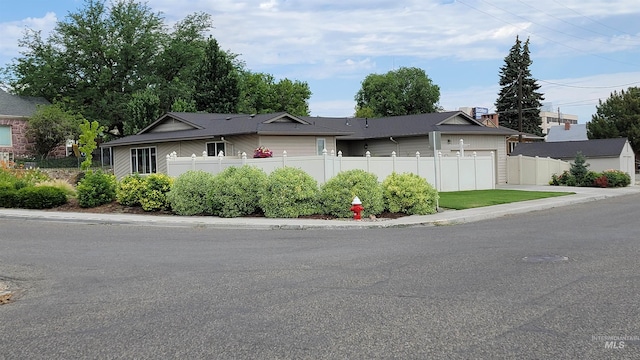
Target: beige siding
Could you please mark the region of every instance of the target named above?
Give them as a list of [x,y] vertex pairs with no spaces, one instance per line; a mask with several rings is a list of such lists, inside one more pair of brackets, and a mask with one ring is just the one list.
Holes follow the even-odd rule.
[[284,150],[286,151],[288,156],[304,156],[317,155],[316,144],[316,139],[321,138],[325,139],[326,148],[330,154],[332,150],[335,152],[335,136],[260,136],[259,146],[263,146],[268,148],[273,151],[274,157],[282,156]]
[[234,136],[227,139],[225,138],[225,141],[228,140],[230,145],[233,146],[227,150],[229,156],[236,156],[240,153],[246,153],[248,157],[252,157],[254,151],[259,145],[258,136],[253,134],[247,135]]
[[183,130],[187,130],[194,129],[194,127],[185,123],[176,120],[171,118],[170,118],[157,125],[152,129],[149,130],[148,133],[167,132],[172,131]]

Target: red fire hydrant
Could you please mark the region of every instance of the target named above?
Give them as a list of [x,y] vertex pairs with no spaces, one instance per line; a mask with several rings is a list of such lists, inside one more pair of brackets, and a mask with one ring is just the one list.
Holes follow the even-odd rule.
[[354,214],[354,220],[359,221],[361,220],[361,213],[364,209],[360,200],[357,196],[353,199],[352,203],[352,207],[350,209]]

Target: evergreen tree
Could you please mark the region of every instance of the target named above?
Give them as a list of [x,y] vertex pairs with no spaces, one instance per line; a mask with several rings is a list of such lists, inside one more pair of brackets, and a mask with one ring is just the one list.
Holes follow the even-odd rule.
[[[519,102],[521,103],[522,109],[522,132],[531,134],[542,135],[540,112],[539,108],[542,106],[543,95],[538,91],[540,87],[532,76],[529,68],[532,63],[530,56],[529,43],[529,38],[524,44],[524,46],[517,36],[516,41],[505,60],[505,64],[500,69],[500,83],[501,89],[495,104],[496,110],[499,114],[499,121],[501,126],[507,127],[518,131],[520,126],[519,119]],[[520,85],[521,87],[521,98],[520,95]]]
[[232,60],[232,56],[220,49],[217,40],[213,38],[209,38],[205,50],[196,78],[194,99],[196,103],[197,110],[212,113],[236,113],[240,102],[240,79],[239,74]]

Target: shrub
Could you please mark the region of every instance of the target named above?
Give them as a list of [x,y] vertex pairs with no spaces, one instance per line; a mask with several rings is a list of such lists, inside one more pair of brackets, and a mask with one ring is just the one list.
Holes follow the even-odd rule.
[[602,175],[596,179],[594,183],[594,186],[599,187],[606,188],[609,186],[607,177],[604,175]]
[[422,215],[437,213],[436,202],[439,196],[437,190],[430,185],[427,180],[415,174],[409,173],[398,174],[394,172],[385,179],[382,184],[383,191],[386,207],[390,212],[399,213],[404,213],[410,215]]
[[122,205],[127,206],[140,206],[140,198],[144,190],[145,185],[144,180],[138,173],[134,173],[126,176],[119,181],[116,188],[116,201]]
[[65,204],[67,201],[67,197],[63,189],[53,186],[28,186],[30,187],[25,187],[17,191],[17,206],[20,207],[30,209],[46,209],[56,207]]
[[582,185],[580,186],[590,187],[595,186],[596,179],[598,179],[601,175],[602,174],[592,171],[588,171],[583,178]]
[[631,181],[629,174],[619,170],[606,170],[601,174],[607,178],[609,188],[610,187],[625,187],[629,185]]
[[207,195],[213,181],[214,175],[203,171],[189,171],[182,174],[174,180],[172,187],[167,196],[167,200],[173,212],[179,215],[189,216],[194,215],[210,215],[212,214]]
[[320,201],[324,214],[331,215],[342,218],[346,218],[352,216],[352,212],[350,211],[351,203],[355,196],[359,197],[364,208],[363,215],[366,216],[380,214],[384,209],[383,190],[375,175],[361,170],[351,170],[343,172],[332,178],[321,187],[320,196]]
[[60,189],[64,192],[67,197],[75,197],[76,195],[76,191],[73,185],[66,181],[61,179],[57,179],[53,180],[50,180],[46,181],[36,184],[36,186],[50,186],[55,187]]
[[99,170],[95,171],[90,171],[85,172],[84,176],[77,186],[77,192],[78,202],[80,206],[86,208],[99,206],[111,202],[115,199],[116,181],[114,176],[103,172]]
[[241,167],[230,167],[215,176],[209,193],[207,197],[211,203],[211,207],[214,215],[225,217],[236,217],[249,215],[259,211],[259,206],[260,194],[266,185],[267,179],[266,173],[263,170],[246,165]]
[[284,167],[273,171],[267,178],[266,186],[263,189],[260,199],[260,205],[266,217],[275,218],[294,218],[304,215],[312,215],[319,211],[318,201],[319,191],[317,181],[307,173],[300,169],[288,167]]
[[143,191],[139,199],[140,204],[145,211],[152,211],[167,210],[170,206],[167,198],[167,194],[171,189],[172,180],[168,175],[162,174],[150,174],[143,180]]
[[18,204],[17,191],[14,186],[14,184],[7,181],[2,181],[0,184],[0,207],[9,208],[17,207]]

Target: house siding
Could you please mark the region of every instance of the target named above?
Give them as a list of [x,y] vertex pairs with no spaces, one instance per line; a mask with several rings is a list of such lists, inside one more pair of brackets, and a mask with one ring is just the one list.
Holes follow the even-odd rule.
[[259,142],[258,146],[263,146],[269,148],[273,153],[274,157],[282,156],[284,150],[287,152],[287,156],[304,156],[317,155],[316,144],[316,139],[321,138],[325,139],[326,148],[329,153],[336,150],[335,136],[260,136]]
[[[114,167],[114,173],[118,179],[130,174],[131,170],[130,150],[133,148],[138,148],[155,147],[157,156],[157,171],[160,173],[166,173],[166,156],[174,152],[180,157],[188,157],[192,155],[201,156],[206,149],[206,143],[216,141],[222,141],[218,136],[213,139],[159,143],[154,143],[113,147]],[[257,146],[259,138],[255,135],[247,135],[243,136],[236,136],[225,138],[227,152],[226,156],[237,156],[238,152],[246,152],[248,157],[253,157],[253,151]]]

